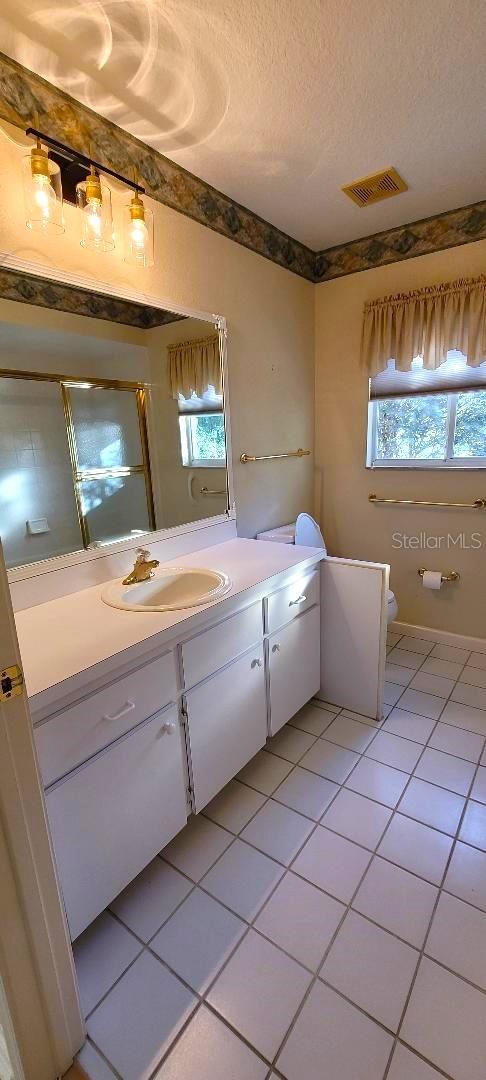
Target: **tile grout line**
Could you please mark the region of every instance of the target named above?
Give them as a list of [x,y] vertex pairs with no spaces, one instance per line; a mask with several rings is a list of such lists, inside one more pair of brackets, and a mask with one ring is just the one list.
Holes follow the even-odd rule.
[[[282,1051],[302,1011],[307,1000],[319,977],[328,955],[339,933],[350,910],[352,910],[352,905],[368,871],[372,861],[374,853],[370,853],[371,856],[359,881],[352,895],[350,900],[346,906],[341,919],[330,941],[320,964],[316,970],[315,974],[299,1007],[292,1020],[292,1022],[285,1035],[273,1060],[272,1065],[276,1062]],[[330,805],[332,805],[332,803],[342,789],[359,762],[364,755],[361,754],[345,780],[340,786],[339,790],[335,795]],[[385,829],[382,837],[379,843],[381,843],[384,835],[385,835],[388,828],[395,815],[395,811],[393,811],[389,821]],[[289,866],[290,871],[291,870],[298,856],[299,852],[292,861]],[[306,840],[309,841],[316,830],[315,828]],[[361,1008],[353,1002],[354,1007]],[[320,823],[320,822],[316,824],[316,829]],[[336,992],[335,987],[331,988]],[[340,997],[345,997],[341,993]],[[366,1015],[363,1010],[359,1010]],[[373,1022],[377,1022],[375,1018]],[[410,775],[409,780],[412,779]],[[407,790],[405,786],[404,791]],[[329,808],[328,806],[326,813]]]
[[[470,784],[458,825],[438,888],[438,891],[426,933],[410,988],[405,1003],[397,1030],[392,1055],[399,1039],[401,1031],[415,985],[421,963],[425,955],[427,959],[430,959],[425,952],[427,943],[443,890],[446,879],[452,859],[459,837],[460,832],[470,796],[477,774],[479,767],[479,761],[475,768]],[[391,1066],[392,1056],[391,1054],[383,1079],[386,1080]],[[457,978],[462,978],[458,973],[454,973]],[[406,1045],[410,1045],[403,1040],[400,1040]]]

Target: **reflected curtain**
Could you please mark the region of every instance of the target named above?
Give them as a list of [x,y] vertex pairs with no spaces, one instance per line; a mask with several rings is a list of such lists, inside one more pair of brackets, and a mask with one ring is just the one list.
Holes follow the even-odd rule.
[[175,399],[181,394],[187,399],[194,393],[201,398],[209,385],[214,386],[216,394],[222,395],[222,379],[218,337],[215,335],[202,339],[172,344],[168,346],[169,379],[171,394]]
[[367,302],[364,308],[361,357],[362,365],[371,378],[383,371],[390,360],[394,360],[396,371],[409,371],[414,357],[422,356],[424,369],[434,370],[446,361],[448,350],[458,350],[465,355],[469,366],[476,367],[486,360],[486,275],[475,278],[458,280],[403,294],[397,294]]

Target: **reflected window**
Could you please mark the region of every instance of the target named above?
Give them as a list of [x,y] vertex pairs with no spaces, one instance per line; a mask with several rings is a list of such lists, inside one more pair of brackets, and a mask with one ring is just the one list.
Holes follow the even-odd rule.
[[180,395],[178,400],[181,449],[182,462],[184,466],[205,468],[210,467],[226,467],[225,432],[222,395],[216,394],[214,386],[209,386],[201,398],[193,394],[187,399]]

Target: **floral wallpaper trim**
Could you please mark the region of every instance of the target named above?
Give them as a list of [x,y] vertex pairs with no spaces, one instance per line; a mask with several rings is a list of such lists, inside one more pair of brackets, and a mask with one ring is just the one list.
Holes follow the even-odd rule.
[[314,267],[314,282],[324,282],[339,277],[461,245],[486,238],[486,200],[475,204],[443,213],[316,253]]
[[142,329],[148,329],[165,324],[185,319],[184,315],[109,296],[76,286],[71,286],[34,275],[27,274],[0,267],[0,298],[12,300],[71,313],[128,325]]
[[35,117],[39,129],[125,176],[132,176],[134,167],[149,196],[261,255],[309,280],[313,280],[315,254],[308,248],[284,233],[109,121],[95,113],[4,54],[0,53],[0,117],[25,128],[32,125]]

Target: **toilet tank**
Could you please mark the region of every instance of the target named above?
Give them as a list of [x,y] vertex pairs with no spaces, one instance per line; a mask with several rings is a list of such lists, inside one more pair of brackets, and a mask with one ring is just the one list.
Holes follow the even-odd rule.
[[294,544],[295,540],[295,522],[269,530],[257,533],[256,539],[259,540],[283,543],[288,544]]

